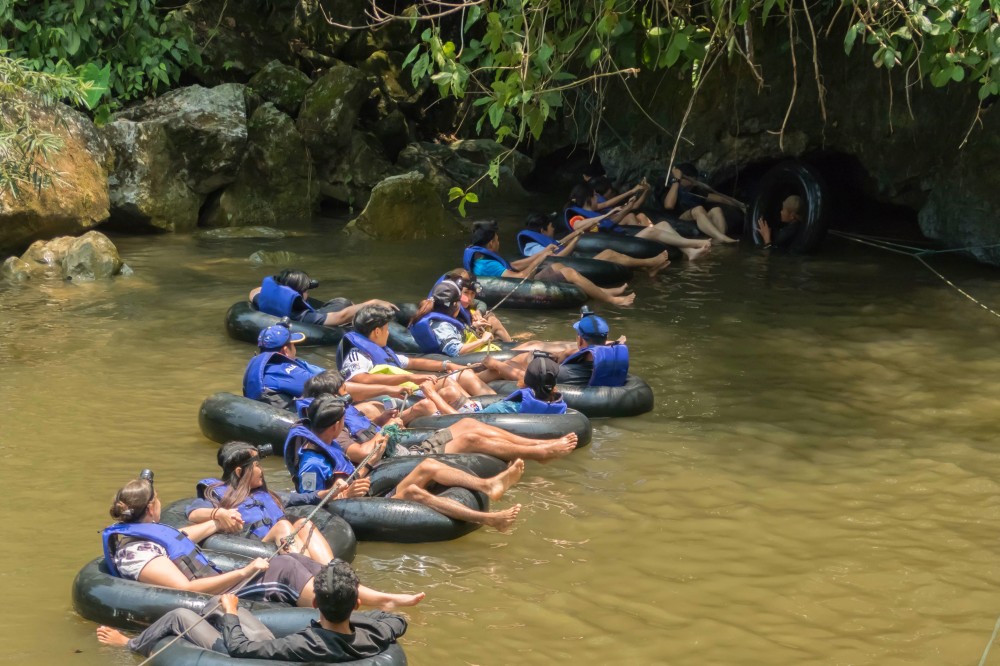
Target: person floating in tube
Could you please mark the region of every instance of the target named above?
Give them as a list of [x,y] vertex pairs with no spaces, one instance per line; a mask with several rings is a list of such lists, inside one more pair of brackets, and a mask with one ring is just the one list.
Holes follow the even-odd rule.
[[783,200],[776,232],[772,230],[768,222],[762,217],[757,220],[757,230],[760,235],[763,249],[775,248],[782,250],[789,250],[800,228],[801,214],[801,197],[793,195]]
[[259,311],[278,317],[287,317],[294,321],[310,324],[323,325],[332,327],[349,325],[356,312],[365,305],[378,304],[395,309],[394,305],[383,300],[373,299],[357,305],[345,298],[334,298],[319,308],[315,308],[308,302],[308,292],[318,287],[320,283],[301,270],[287,269],[276,275],[265,277],[261,286],[253,289],[249,294],[249,300]]

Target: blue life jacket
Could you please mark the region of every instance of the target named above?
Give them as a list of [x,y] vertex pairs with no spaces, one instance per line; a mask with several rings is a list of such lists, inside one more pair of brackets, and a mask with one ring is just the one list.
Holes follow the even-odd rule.
[[[244,530],[261,539],[268,533],[273,525],[284,517],[284,510],[266,490],[256,488],[237,508],[244,522]],[[199,481],[196,487],[198,497],[219,503],[230,488],[218,479],[209,478]]]
[[255,400],[260,400],[265,393],[264,376],[266,366],[272,362],[292,362],[292,360],[276,351],[260,352],[250,360],[246,369],[243,380],[243,396]]
[[300,398],[302,397],[294,399],[294,404],[295,410],[299,418],[302,419],[306,418],[305,412],[309,405],[313,402],[314,398]]
[[507,401],[521,402],[520,414],[564,414],[567,410],[567,405],[564,400],[560,399],[552,402],[546,402],[536,398],[532,389],[528,388],[522,388],[503,398]]
[[532,242],[540,244],[543,248],[553,244],[557,246],[557,250],[563,249],[562,245],[553,239],[539,232],[525,229],[519,232],[516,238],[519,250],[521,254],[527,256],[525,250],[526,246]]
[[[573,227],[570,222],[573,217],[580,216],[587,218],[599,217],[602,213],[578,207],[568,207],[564,212],[563,222],[567,231],[572,231]],[[619,231],[618,227],[618,223],[609,217],[607,217],[598,223],[597,229],[604,232]]]
[[422,353],[442,353],[441,345],[435,336],[431,328],[432,321],[442,321],[450,323],[463,333],[466,328],[466,324],[459,320],[443,313],[435,312],[430,312],[411,325],[409,329],[418,345]]
[[590,346],[576,352],[565,359],[563,365],[579,362],[587,353],[591,354],[593,359],[593,371],[589,384],[591,386],[602,386],[615,387],[622,386],[626,383],[629,367],[629,353],[626,345],[615,342],[609,345]]
[[372,423],[370,419],[352,405],[347,405],[345,412],[344,425],[352,439],[360,443],[366,442],[372,438],[380,432],[381,428]]
[[342,369],[347,355],[352,348],[357,348],[369,358],[374,365],[389,365],[403,367],[395,351],[387,347],[381,347],[366,337],[354,331],[345,334],[338,346],[336,357],[338,369]]
[[487,258],[495,260],[502,264],[506,270],[513,270],[511,264],[505,259],[498,254],[481,246],[469,246],[464,250],[463,257],[463,266],[471,275],[475,275],[473,268],[474,259],[476,255],[482,255]]
[[111,574],[117,577],[121,575],[114,562],[113,555],[118,546],[118,539],[123,538],[152,541],[165,549],[168,557],[189,580],[217,575],[221,572],[201,551],[196,544],[183,533],[172,527],[158,523],[116,523],[102,530],[102,538],[105,562]]
[[[315,311],[303,297],[300,293],[289,287],[278,283],[269,275],[262,282],[261,290],[257,297],[257,306],[260,311],[277,317],[294,317],[296,310],[302,310]],[[302,307],[295,308],[296,300]]]
[[347,460],[346,456],[337,444],[333,443],[327,444],[307,427],[301,423],[295,425],[290,429],[285,442],[284,451],[284,461],[297,491],[303,492],[300,486],[298,468],[301,446],[295,446],[295,439],[301,437],[314,444],[321,453],[332,461],[336,461],[338,457]]

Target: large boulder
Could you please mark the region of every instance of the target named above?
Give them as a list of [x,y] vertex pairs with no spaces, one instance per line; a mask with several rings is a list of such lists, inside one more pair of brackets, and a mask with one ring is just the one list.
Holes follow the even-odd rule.
[[11,257],[4,262],[4,272],[8,279],[19,281],[35,276],[46,276],[77,280],[91,280],[108,278],[121,273],[127,268],[122,261],[115,245],[108,237],[98,231],[90,231],[78,237],[65,236],[46,241],[35,241],[20,258]]
[[206,195],[234,181],[247,147],[247,129],[243,85],[224,84],[211,89],[195,86],[175,90],[155,100],[119,113],[103,130],[114,150],[116,159],[114,171],[109,181],[113,216],[138,226],[156,230],[178,231],[194,229],[198,220],[198,211]]
[[307,91],[299,112],[297,126],[314,158],[320,161],[335,157],[350,144],[352,129],[358,116],[359,109],[367,97],[371,84],[361,71],[353,67],[341,64],[333,67],[317,80]]
[[291,26],[288,31],[288,37],[293,43],[301,45],[298,52],[305,57],[337,57],[343,48],[358,32],[332,25],[331,20],[344,26],[365,26],[369,22],[365,13],[369,6],[369,0],[295,0]]
[[375,137],[367,133],[356,131],[352,133],[349,147],[324,178],[322,192],[324,196],[357,208],[363,208],[367,203],[372,190],[376,185],[387,177],[398,171],[383,153],[381,145]]
[[270,103],[266,103],[253,112],[248,125],[249,146],[233,183],[225,188],[203,211],[201,225],[220,227],[253,225],[266,226],[294,225],[310,219],[314,203],[319,199],[319,185],[311,172],[312,166],[302,138],[290,117]]
[[471,185],[472,191],[482,196],[520,197],[527,194],[510,166],[505,162],[499,167],[499,179],[496,188],[489,177],[483,177],[487,174],[489,160],[484,152],[469,149],[465,150],[465,154],[476,159],[469,159],[454,147],[467,142],[457,142],[451,146],[427,142],[419,142],[408,145],[401,151],[397,159],[398,166],[407,169],[415,169],[423,173],[430,179],[441,194],[446,195],[453,186],[468,189]]
[[254,75],[247,84],[248,88],[265,100],[271,102],[279,109],[293,117],[296,116],[305,94],[312,82],[306,74],[290,66],[283,64],[276,60],[272,60]]
[[373,238],[384,240],[404,240],[434,238],[461,234],[461,228],[457,221],[445,208],[434,184],[422,173],[415,171],[387,178],[378,184],[372,192],[368,204],[360,215],[348,225],[349,230],[356,229]]
[[[38,160],[37,166],[55,175],[50,183],[37,190],[29,184],[23,185],[17,195],[0,190],[0,249],[20,250],[35,239],[51,237],[58,234],[79,232],[94,227],[108,218],[110,209],[108,186],[108,174],[112,166],[112,154],[107,141],[103,139],[89,119],[64,105],[46,106],[39,104],[26,107],[35,128],[55,136],[62,145],[58,150],[50,150],[47,158]],[[16,105],[2,104],[3,123],[17,128],[26,119],[16,116]]]

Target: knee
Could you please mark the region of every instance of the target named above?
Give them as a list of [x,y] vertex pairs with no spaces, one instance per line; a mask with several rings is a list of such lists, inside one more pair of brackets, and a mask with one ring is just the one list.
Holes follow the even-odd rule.
[[561,270],[565,278],[579,279],[580,275],[575,269],[565,267],[561,267]]

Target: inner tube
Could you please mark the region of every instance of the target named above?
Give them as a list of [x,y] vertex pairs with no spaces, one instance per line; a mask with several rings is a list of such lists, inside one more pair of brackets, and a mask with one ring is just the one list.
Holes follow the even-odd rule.
[[568,268],[573,269],[600,287],[610,287],[617,286],[626,282],[632,277],[632,269],[617,263],[580,256],[575,256],[574,250],[574,256],[564,257],[548,257],[543,262],[543,266],[559,263]]
[[[352,526],[359,540],[401,543],[418,543],[450,540],[458,538],[478,529],[482,525],[451,519],[423,504],[414,501],[376,496],[391,490],[425,458],[424,456],[409,456],[383,462],[370,474],[371,488],[369,497],[343,499],[330,502],[326,506],[328,511],[343,518]],[[489,499],[485,494],[460,487],[451,487],[435,494],[455,501],[477,511],[489,511]],[[443,460],[448,464],[470,473],[474,471],[458,464]]]
[[[312,521],[330,544],[336,557],[349,562],[353,562],[357,548],[357,540],[349,524],[345,521],[324,511],[318,511]],[[273,544],[265,543],[255,538],[231,534],[218,533],[210,536],[198,544],[204,548],[219,552],[229,553],[249,558],[269,557],[277,550]],[[186,508],[197,498],[191,497],[173,502],[162,510],[160,522],[179,529],[191,523],[186,516]],[[286,513],[291,520],[308,516],[313,507],[309,506],[286,507]]]
[[[610,249],[635,258],[649,258],[657,256],[666,250],[670,253],[671,247],[649,239],[641,238],[626,234],[597,232],[582,234],[576,246],[576,252],[588,255],[595,255],[606,249]],[[669,257],[675,258],[674,251]],[[673,249],[679,256],[679,250]]]
[[[226,314],[225,323],[228,334],[235,339],[256,344],[260,331],[278,322],[280,318],[261,312],[252,306],[249,301],[240,301],[231,306]],[[334,327],[291,321],[290,331],[304,334],[307,338],[300,346],[335,346],[339,344],[344,334],[349,330],[345,327]],[[388,346],[397,352],[406,353],[419,353],[420,349],[406,327],[397,321],[390,322]]]
[[[148,663],[152,666],[230,666],[244,664],[248,666],[265,664],[279,666],[311,666],[300,662],[294,662],[237,658],[200,648],[182,639],[171,644],[172,638],[165,638],[155,645],[153,653],[157,655]],[[284,609],[255,612],[255,616],[272,631],[276,638],[281,638],[306,628],[312,620],[318,618],[318,612],[307,609]],[[351,666],[405,666],[407,661],[404,651],[398,643],[393,643],[385,651],[373,657],[339,663]],[[371,613],[356,611],[355,615],[365,615]]]
[[[123,629],[142,629],[174,608],[187,608],[202,615],[209,607],[214,595],[185,591],[147,584],[114,576],[108,571],[103,556],[85,565],[74,579],[72,591],[73,606],[78,614],[91,621]],[[246,565],[251,559],[227,553],[205,551],[205,555],[217,566],[224,570],[231,570]],[[271,602],[241,600],[239,605],[254,612],[272,609],[292,610],[288,606]]]
[[[292,412],[227,392],[220,392],[206,398],[199,411],[199,426],[204,436],[215,442],[241,441],[256,445],[271,443],[277,455],[282,452],[287,433],[297,420],[297,416]],[[409,446],[424,440],[440,428],[446,427],[462,418],[472,418],[504,429],[521,436],[536,438],[557,438],[574,431],[578,437],[578,447],[590,443],[592,432],[589,421],[579,413],[569,412],[563,415],[545,415],[544,420],[535,415],[471,413],[467,414],[424,417],[414,420],[406,430],[406,438],[401,444]],[[483,396],[476,399],[485,404],[498,400],[515,389],[496,396]]]
[[[629,374],[625,384],[619,387],[599,387],[558,384],[556,388],[562,395],[567,405],[590,418],[635,416],[651,411],[654,405],[654,398],[652,389],[644,380],[637,376]],[[511,381],[497,381],[489,383],[499,394],[504,395],[517,389],[516,383]]]
[[760,182],[750,213],[746,219],[745,236],[752,239],[757,246],[764,245],[756,226],[757,220],[763,217],[770,222],[774,231],[783,200],[788,196],[797,195],[801,198],[802,204],[798,231],[787,249],[794,253],[808,253],[818,249],[824,239],[829,221],[829,207],[826,185],[821,175],[814,169],[805,164],[794,161],[786,161],[777,165],[765,173]]
[[547,282],[529,279],[523,281],[518,278],[477,277],[476,279],[483,289],[478,297],[490,307],[494,307],[503,299],[502,306],[508,308],[533,309],[578,308],[588,300],[586,295],[578,286],[564,282]]

